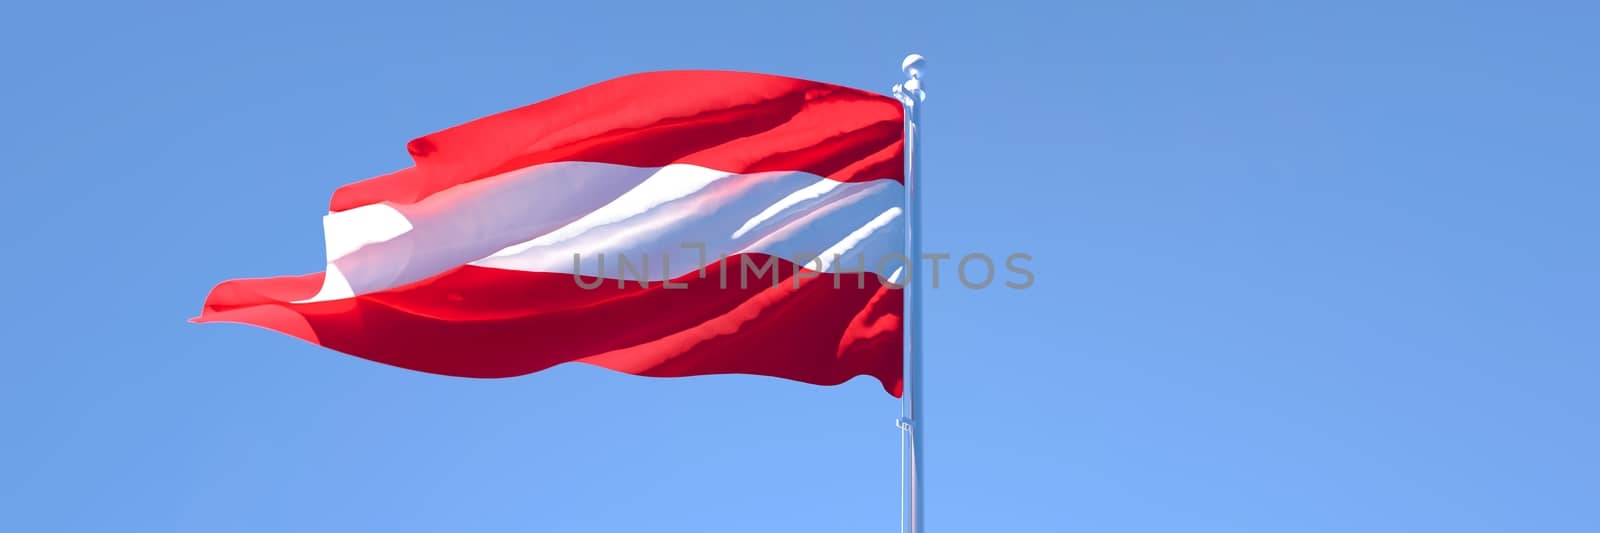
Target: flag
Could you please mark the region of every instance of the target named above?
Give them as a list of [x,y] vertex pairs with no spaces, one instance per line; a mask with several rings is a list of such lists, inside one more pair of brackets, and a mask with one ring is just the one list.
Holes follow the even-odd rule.
[[224,281],[211,291],[196,322],[235,322],[262,327],[369,360],[435,374],[488,378],[519,376],[570,361],[639,375],[666,377],[734,373],[765,375],[830,386],[863,374],[874,377],[893,396],[901,395],[903,303],[898,286],[904,259],[904,131],[902,103],[888,97],[832,84],[761,74],[714,71],[666,71],[624,76],[415,139],[407,145],[414,166],[338,188],[324,219],[326,269],[310,275]]

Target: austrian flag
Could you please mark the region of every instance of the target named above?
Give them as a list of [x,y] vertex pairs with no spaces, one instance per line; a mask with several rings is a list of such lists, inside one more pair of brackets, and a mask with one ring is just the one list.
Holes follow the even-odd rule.
[[759,374],[830,386],[862,374],[877,378],[891,395],[902,394],[902,306],[899,269],[883,267],[885,258],[905,259],[904,110],[894,98],[824,83],[760,74],[713,71],[668,71],[622,77],[415,139],[407,145],[415,166],[337,189],[325,218],[326,270],[311,275],[225,281],[212,289],[196,322],[233,322],[259,326],[366,359],[429,373],[485,378],[518,376],[568,362],[582,362],[632,374],[663,377],[731,373]]

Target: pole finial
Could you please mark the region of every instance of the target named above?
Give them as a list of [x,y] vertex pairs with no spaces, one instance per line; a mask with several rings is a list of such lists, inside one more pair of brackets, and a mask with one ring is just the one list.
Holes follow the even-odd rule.
[[901,67],[903,71],[909,79],[920,79],[923,70],[926,66],[926,59],[919,54],[912,53],[905,57]]
[[926,59],[919,54],[912,53],[903,59],[901,68],[907,77],[907,81],[893,85],[893,94],[908,106],[914,106],[926,99],[926,94],[923,88],[922,76],[926,69]]

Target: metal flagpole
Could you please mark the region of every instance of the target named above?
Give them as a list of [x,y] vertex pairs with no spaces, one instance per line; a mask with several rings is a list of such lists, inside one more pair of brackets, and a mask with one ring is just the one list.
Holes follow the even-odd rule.
[[923,448],[926,438],[923,398],[922,345],[922,294],[920,272],[916,272],[922,253],[921,230],[921,149],[920,112],[925,96],[921,79],[926,63],[922,55],[910,54],[902,61],[902,69],[907,77],[905,82],[894,85],[893,92],[905,109],[906,169],[906,250],[908,261],[904,268],[905,311],[902,412],[897,424],[902,431],[902,532],[907,533],[924,533],[924,490]]

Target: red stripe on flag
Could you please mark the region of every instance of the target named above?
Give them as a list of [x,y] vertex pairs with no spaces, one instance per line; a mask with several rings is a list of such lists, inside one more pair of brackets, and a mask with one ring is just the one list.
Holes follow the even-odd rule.
[[717,71],[665,71],[631,75],[595,84],[531,105],[492,115],[413,140],[408,146],[416,166],[338,189],[329,208],[340,211],[378,202],[412,203],[449,187],[537,164],[560,161],[582,161],[645,167],[687,163],[729,172],[802,171],[840,181],[903,180],[902,104],[886,96],[831,84],[763,74]]
[[237,322],[279,331],[338,351],[413,370],[457,376],[490,378],[522,375],[567,362],[583,362],[633,374],[662,377],[728,373],[757,374],[825,385],[839,384],[857,375],[872,375],[895,397],[901,392],[902,294],[870,274],[842,274],[823,274],[794,283],[794,262],[762,254],[747,256],[759,266],[772,259],[778,267],[763,277],[750,273],[746,287],[740,288],[741,256],[676,279],[688,287],[668,290],[659,281],[644,289],[634,280],[619,288],[616,278],[607,278],[599,288],[583,289],[571,274],[528,272],[465,266],[407,286],[335,301],[292,303],[315,295],[323,275],[229,281],[215,287],[196,322]]

